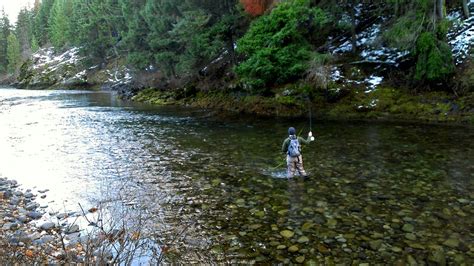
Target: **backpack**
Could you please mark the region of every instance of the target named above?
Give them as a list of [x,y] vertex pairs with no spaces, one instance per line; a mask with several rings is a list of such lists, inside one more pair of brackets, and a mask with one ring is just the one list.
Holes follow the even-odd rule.
[[296,157],[300,156],[300,146],[297,138],[290,138],[290,143],[288,147],[288,155],[291,157]]

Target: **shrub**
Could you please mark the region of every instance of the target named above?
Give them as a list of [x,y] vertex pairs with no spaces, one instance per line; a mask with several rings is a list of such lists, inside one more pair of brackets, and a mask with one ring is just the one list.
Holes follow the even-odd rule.
[[415,73],[415,79],[419,81],[427,81],[431,83],[446,81],[449,76],[454,72],[454,67],[451,50],[448,44],[445,42],[437,40],[433,33],[429,32],[423,32],[417,40],[415,54],[417,58]]
[[304,73],[308,66],[308,60],[311,59],[311,47],[308,40],[311,29],[320,28],[324,26],[328,21],[326,14],[320,8],[309,8],[309,0],[295,0],[284,2],[278,5],[269,15],[261,17],[254,21],[246,34],[238,41],[237,50],[246,56],[246,60],[236,67],[236,73],[240,76],[241,80],[250,86],[253,93],[266,93],[272,85],[282,84],[291,80],[299,77]]

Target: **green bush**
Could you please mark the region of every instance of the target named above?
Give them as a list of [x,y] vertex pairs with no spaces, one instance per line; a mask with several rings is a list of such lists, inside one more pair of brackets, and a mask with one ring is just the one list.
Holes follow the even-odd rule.
[[246,60],[236,67],[236,73],[240,76],[241,80],[249,86],[252,92],[257,93],[266,93],[271,85],[283,84],[301,76],[308,67],[308,62],[311,58],[311,47],[308,40],[312,29],[322,28],[328,21],[326,14],[320,8],[310,8],[308,0],[295,0],[284,2],[275,7],[269,15],[263,16],[254,21],[246,34],[238,41],[237,48],[238,52],[246,56]]
[[423,32],[417,40],[415,54],[417,59],[415,73],[415,79],[419,81],[426,81],[434,83],[435,82],[446,81],[449,76],[454,72],[454,64],[452,58],[452,54],[449,45],[445,42],[437,40],[434,34],[430,32]]

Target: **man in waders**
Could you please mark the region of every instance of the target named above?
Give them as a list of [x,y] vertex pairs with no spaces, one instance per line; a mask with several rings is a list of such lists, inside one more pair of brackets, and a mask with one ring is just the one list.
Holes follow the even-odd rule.
[[299,173],[304,179],[309,178],[303,167],[303,162],[301,152],[301,143],[308,144],[315,139],[313,138],[311,130],[308,134],[308,138],[306,140],[300,137],[297,137],[295,128],[291,127],[288,130],[289,137],[284,140],[282,147],[282,152],[287,153],[287,178],[289,179],[294,177],[296,171],[297,169]]

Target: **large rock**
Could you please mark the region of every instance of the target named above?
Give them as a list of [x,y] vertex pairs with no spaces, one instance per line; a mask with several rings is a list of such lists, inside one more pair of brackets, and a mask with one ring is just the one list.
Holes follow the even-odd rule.
[[73,48],[68,50],[63,53],[57,53],[51,48],[46,48],[40,50],[32,56],[32,59],[28,60],[21,66],[18,81],[18,87],[24,89],[47,89],[52,87],[71,88],[75,88],[86,83],[86,72],[80,68],[82,68],[81,60],[83,59],[79,56],[79,48]]

